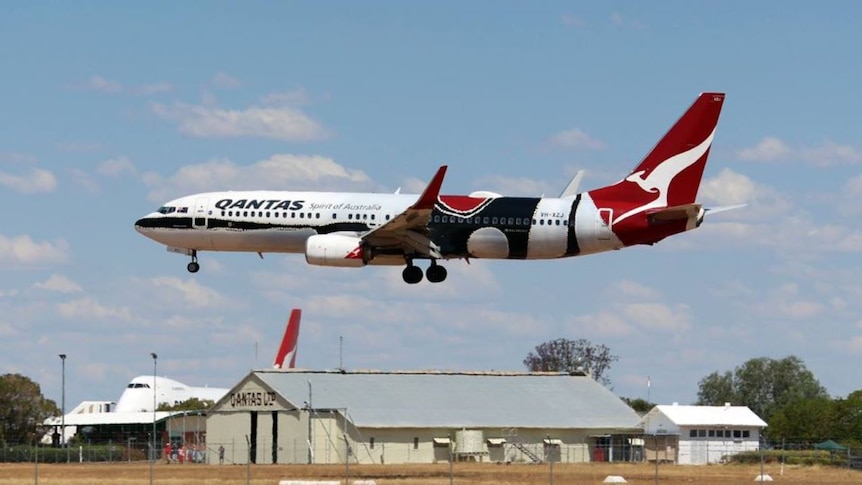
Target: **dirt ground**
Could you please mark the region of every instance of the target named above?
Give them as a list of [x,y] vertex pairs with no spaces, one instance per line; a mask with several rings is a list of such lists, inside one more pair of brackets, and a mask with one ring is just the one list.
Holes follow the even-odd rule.
[[[153,483],[165,485],[203,484],[207,485],[250,484],[261,485],[266,484],[277,485],[280,480],[323,480],[344,482],[346,472],[350,483],[360,480],[372,480],[378,485],[445,485],[450,483],[449,465],[353,465],[346,471],[344,466],[318,465],[229,465],[184,465],[156,463],[153,468]],[[453,466],[452,483],[460,485],[530,485],[553,484],[600,484],[609,475],[623,476],[629,484],[656,484],[655,466],[647,464],[594,464],[554,465],[553,470],[547,465],[457,464]],[[0,485],[20,485],[37,483],[41,485],[76,485],[107,484],[129,485],[150,483],[150,467],[148,463],[81,464],[32,464],[0,464]],[[695,466],[663,465],[658,468],[658,483],[715,485],[752,483],[760,473],[759,465],[723,465]],[[763,471],[779,483],[829,485],[862,483],[862,471],[825,467],[784,467],[783,474],[780,465],[766,465]]]

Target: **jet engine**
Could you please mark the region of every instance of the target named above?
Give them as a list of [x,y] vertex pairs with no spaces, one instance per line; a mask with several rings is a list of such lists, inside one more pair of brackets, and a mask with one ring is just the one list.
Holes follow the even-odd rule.
[[315,265],[337,267],[361,267],[366,265],[369,258],[360,238],[353,236],[334,234],[314,235],[307,239],[305,254],[307,263]]
[[467,241],[467,248],[470,255],[477,258],[497,258],[495,259],[507,258],[509,254],[509,244],[506,235],[501,231],[494,227],[486,227],[475,230],[469,237]]

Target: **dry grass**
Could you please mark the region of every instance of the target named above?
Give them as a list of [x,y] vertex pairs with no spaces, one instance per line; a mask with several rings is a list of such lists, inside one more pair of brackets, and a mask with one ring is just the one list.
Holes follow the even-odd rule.
[[[212,466],[208,465],[168,465],[161,463],[154,466],[154,483],[164,485],[204,484],[209,485],[245,484],[250,472],[250,483],[257,485],[275,485],[283,479],[334,480],[343,480],[346,472],[344,466],[302,465],[259,465],[248,467],[241,465]],[[145,463],[115,464],[39,464],[38,469],[38,484],[43,485],[75,485],[108,484],[128,485],[149,483],[149,465]],[[550,483],[550,468],[544,465],[455,464],[453,483],[461,485],[537,485]],[[449,464],[434,465],[355,465],[350,467],[350,481],[362,479],[373,480],[379,485],[445,485],[449,483]],[[753,483],[760,470],[759,465],[726,465],[694,466],[662,465],[659,469],[659,484],[685,484],[716,485]],[[655,468],[650,464],[589,464],[561,465],[554,465],[553,476],[554,484],[600,484],[607,475],[622,475],[629,483],[644,484],[655,483]],[[830,467],[785,467],[783,475],[779,465],[765,465],[764,472],[780,483],[830,485],[862,483],[862,472]],[[35,483],[36,471],[34,464],[0,464],[0,485],[22,485]]]

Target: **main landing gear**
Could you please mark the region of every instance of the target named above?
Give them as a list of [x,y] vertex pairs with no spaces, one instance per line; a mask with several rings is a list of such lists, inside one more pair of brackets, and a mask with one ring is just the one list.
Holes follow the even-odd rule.
[[200,267],[199,263],[197,261],[197,257],[196,250],[192,250],[191,255],[192,260],[191,261],[187,266],[187,270],[191,273],[196,273],[199,271]]
[[[423,272],[421,268],[417,266],[414,266],[412,260],[408,260],[407,264],[402,273],[402,277],[405,282],[409,284],[417,284],[423,279]],[[444,266],[439,266],[433,258],[431,264],[425,271],[425,276],[430,283],[438,283],[444,281],[447,276],[447,271]]]

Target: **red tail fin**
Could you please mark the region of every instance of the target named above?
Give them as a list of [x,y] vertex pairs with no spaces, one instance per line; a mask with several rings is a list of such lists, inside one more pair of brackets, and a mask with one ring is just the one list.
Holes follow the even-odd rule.
[[274,368],[279,369],[285,368],[285,360],[290,360],[286,368],[295,368],[295,363],[298,344],[298,338],[301,315],[301,309],[292,309],[290,317],[286,329],[273,365]]
[[614,185],[591,191],[590,195],[599,207],[611,208],[614,212],[614,223],[650,209],[694,203],[725,97],[724,93],[703,93],[665,135],[628,177]]

